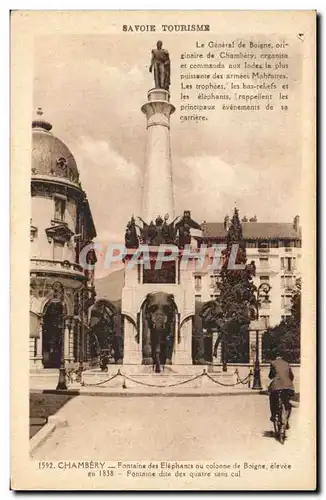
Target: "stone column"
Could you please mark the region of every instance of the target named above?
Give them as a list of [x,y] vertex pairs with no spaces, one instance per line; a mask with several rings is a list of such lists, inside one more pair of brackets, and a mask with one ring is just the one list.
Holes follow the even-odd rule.
[[164,216],[167,212],[171,219],[174,215],[173,186],[172,177],[172,167],[170,145],[170,115],[175,111],[175,107],[169,102],[170,96],[168,91],[161,89],[153,89],[148,92],[148,102],[142,106],[141,110],[146,115],[147,121],[147,141],[145,159],[145,170],[143,196],[142,216],[146,222],[154,221],[158,215]]
[[68,321],[66,319],[64,327],[64,358],[66,362],[70,360],[69,355],[69,350],[70,332],[70,325]]
[[[174,341],[172,357],[172,363],[173,365],[178,364],[179,356],[179,351],[180,353],[179,347],[178,336],[179,338],[178,331],[178,321],[176,316],[175,326],[174,337]],[[181,336],[181,331],[180,334]]]
[[218,332],[213,332],[212,337],[212,344],[213,358],[213,362],[218,363],[222,363],[222,342],[220,342],[217,351],[217,356],[218,357],[214,358],[214,347],[218,336]]
[[178,365],[192,365],[192,358],[191,354],[192,350],[192,322],[190,317],[186,322],[182,325],[180,333],[180,344],[178,341],[177,327],[176,326],[175,339],[175,346],[173,360],[173,364]]
[[125,317],[124,320],[124,351],[123,364],[135,364],[140,365],[142,363],[141,340],[141,336],[140,334],[139,344],[135,338],[137,333],[135,326]]
[[69,333],[69,347],[68,351],[69,359],[72,363],[74,360],[74,323],[70,326]]
[[33,339],[36,343],[36,355],[34,359],[34,366],[38,368],[42,368],[43,366],[43,355],[42,348],[43,326],[43,322],[41,318],[38,330],[39,335],[37,339]]

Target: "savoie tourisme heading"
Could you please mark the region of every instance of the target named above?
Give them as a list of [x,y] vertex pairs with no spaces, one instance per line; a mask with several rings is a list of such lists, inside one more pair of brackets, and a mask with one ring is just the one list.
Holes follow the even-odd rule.
[[142,24],[138,25],[122,25],[122,32],[193,32],[210,31],[210,25],[198,24],[164,24],[160,25],[150,24]]

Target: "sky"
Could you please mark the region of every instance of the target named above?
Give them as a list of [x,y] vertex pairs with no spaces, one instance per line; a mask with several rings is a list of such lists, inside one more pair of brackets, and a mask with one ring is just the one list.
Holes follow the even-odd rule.
[[[53,124],[52,133],[65,142],[75,157],[80,172],[81,182],[89,200],[98,235],[97,241],[123,242],[126,224],[132,214],[140,215],[146,134],[146,120],[140,108],[146,101],[147,91],[154,86],[152,76],[148,71],[151,51],[158,38],[155,34],[137,34],[132,36],[104,35],[60,35],[36,38],[34,56],[34,83],[33,106],[43,108],[44,117]],[[169,50],[171,59],[171,101],[177,108],[171,119],[171,145],[176,216],[191,209],[192,218],[198,221],[223,221],[226,214],[232,214],[234,206],[238,207],[241,217],[257,215],[259,222],[291,222],[300,209],[301,167],[300,75],[301,61],[297,46],[290,50],[291,60],[290,81],[290,110],[286,113],[235,113],[216,111],[205,123],[180,122],[180,54],[193,49],[189,36],[170,34],[162,38],[164,47]],[[207,40],[207,34],[198,34],[197,39]]]

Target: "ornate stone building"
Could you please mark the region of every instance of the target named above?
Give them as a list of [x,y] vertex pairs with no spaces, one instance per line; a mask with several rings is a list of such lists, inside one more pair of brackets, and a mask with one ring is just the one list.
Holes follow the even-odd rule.
[[[81,250],[97,235],[87,197],[81,186],[78,169],[74,157],[66,145],[51,133],[52,125],[43,119],[42,111],[38,108],[37,119],[32,122],[31,211],[30,234],[30,369],[56,368],[60,367],[60,357],[62,352],[66,362],[81,362],[87,358],[88,342],[87,330],[88,326],[88,310],[95,300],[94,271],[83,269],[78,263]],[[90,251],[86,262],[95,264],[96,259],[95,252]]]

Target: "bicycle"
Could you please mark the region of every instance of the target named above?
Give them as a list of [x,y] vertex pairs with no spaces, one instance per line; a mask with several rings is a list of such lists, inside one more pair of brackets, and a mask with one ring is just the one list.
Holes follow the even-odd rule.
[[277,405],[275,413],[274,427],[274,431],[276,439],[282,444],[284,444],[286,437],[286,431],[288,427],[288,422],[290,414],[290,410],[289,405],[290,405],[289,398],[288,394],[283,390],[279,390],[281,391],[277,391],[277,398],[275,402]]

